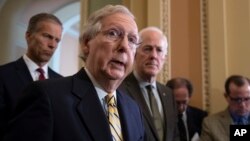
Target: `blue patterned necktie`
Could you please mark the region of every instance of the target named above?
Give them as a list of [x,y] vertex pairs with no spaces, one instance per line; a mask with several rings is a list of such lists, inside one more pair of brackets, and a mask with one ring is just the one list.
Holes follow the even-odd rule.
[[115,100],[115,98],[113,94],[108,94],[105,98],[108,108],[108,118],[111,132],[113,139],[113,141],[123,141],[123,139],[121,127],[119,116],[116,103]]
[[247,125],[248,123],[247,119],[245,117],[245,120],[242,116],[241,118],[238,118],[237,123],[237,125]]

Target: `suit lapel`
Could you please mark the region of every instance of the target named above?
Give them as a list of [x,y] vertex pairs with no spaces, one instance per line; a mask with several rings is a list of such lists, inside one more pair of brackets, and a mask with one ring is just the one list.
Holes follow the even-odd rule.
[[15,64],[16,65],[16,69],[17,73],[20,78],[22,83],[26,85],[33,81],[32,77],[29,71],[27,66],[24,61],[23,58],[21,58],[17,60]]
[[138,82],[133,74],[132,73],[125,79],[128,79],[128,81],[125,81],[125,85],[127,85],[126,87],[128,91],[129,92],[131,97],[133,97],[140,107],[140,109],[141,109],[144,116],[146,120],[153,132],[156,137],[158,138],[158,136],[155,128],[154,125],[150,111],[147,105],[144,97],[141,91],[141,89],[138,83]]
[[159,94],[162,105],[163,110],[164,112],[163,111],[164,117],[163,115],[164,119],[164,129],[165,133],[164,134],[166,135],[170,132],[167,132],[168,130],[167,131],[168,127],[166,126],[170,125],[168,123],[169,118],[170,120],[171,122],[171,120],[172,119],[167,116],[171,115],[166,113],[170,113],[168,109],[166,108],[171,107],[167,105],[170,104],[166,102],[169,101],[165,99],[167,98],[166,95],[167,95],[161,86],[161,85],[158,84],[158,82],[156,82],[157,89]]
[[164,115],[165,120],[164,118],[165,122],[166,122],[168,118],[167,119],[167,114],[165,113],[168,113],[168,109],[165,108],[170,106],[166,105],[169,104],[166,102],[168,101],[164,99],[166,99],[166,95],[167,95],[163,89],[158,83],[157,81],[156,86],[157,84],[157,89],[159,94],[163,109],[165,111],[164,113],[163,111]]
[[232,120],[228,110],[227,108],[220,116],[221,116],[220,121],[222,125],[223,129],[222,131],[224,131],[226,135],[230,135],[230,133],[228,129],[228,125],[232,124]]
[[48,74],[49,78],[56,78],[63,77],[61,76],[54,71],[49,67],[48,68]]
[[196,132],[197,132],[196,130],[197,126],[196,128],[194,124],[195,117],[192,116],[195,114],[194,111],[192,111],[191,107],[187,106],[186,112],[187,118],[187,124],[188,130],[189,138],[193,137]]
[[123,94],[120,94],[117,90],[117,105],[119,113],[121,123],[123,132],[122,131],[123,135],[123,139],[126,140],[131,140],[129,139],[129,135],[130,135],[132,134],[128,131],[134,131],[132,130],[134,129],[130,130],[131,128],[130,124],[131,125],[129,122],[134,119],[132,118],[130,118],[130,114],[128,114],[129,109],[128,109],[126,105],[127,105],[127,104],[122,95]]
[[88,77],[85,71],[83,69],[75,75],[73,81],[73,94],[79,98],[79,102],[77,106],[77,111],[79,115],[82,120],[84,125],[89,131],[89,132],[94,140],[111,141],[111,135],[109,125],[102,107],[98,97],[95,89],[92,83]]

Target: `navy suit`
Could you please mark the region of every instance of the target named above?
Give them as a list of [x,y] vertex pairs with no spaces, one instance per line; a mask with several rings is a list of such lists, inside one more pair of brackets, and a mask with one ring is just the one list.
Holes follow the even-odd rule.
[[208,113],[200,109],[190,106],[188,106],[186,110],[187,118],[187,123],[189,135],[190,141],[191,139],[194,135],[195,133],[199,133],[197,134],[201,135],[202,122],[204,118],[208,115]]
[[[33,81],[32,77],[29,71],[27,66],[24,61],[22,57],[17,60],[8,64],[0,66],[0,141],[3,133],[4,127],[6,126],[7,122],[10,118],[12,112],[15,108],[24,88]],[[49,78],[54,78],[63,77],[52,70],[49,68],[48,71]]]
[[[24,141],[112,141],[110,129],[108,122],[107,117],[101,104],[94,86],[84,70],[82,68],[78,73],[72,76],[59,79],[40,81],[34,83],[24,91],[25,96],[23,98],[16,111],[15,117],[9,125],[9,131],[5,137],[5,141],[17,141],[15,140]],[[117,104],[120,117],[124,140],[125,141],[142,141],[144,138],[144,129],[142,121],[142,116],[136,103],[129,97],[117,89]]]
[[[142,93],[138,82],[132,72],[129,76],[127,76],[120,87],[123,89],[137,102],[141,109],[143,114],[144,123],[146,134],[146,140],[149,141],[159,141],[159,137],[158,137],[156,129],[154,125],[150,110],[147,105],[144,97]],[[162,104],[164,115],[165,120],[164,141],[174,141],[179,140],[177,124],[178,120],[177,119],[177,111],[175,101],[170,89],[167,87],[157,82],[157,84],[156,82],[158,92],[160,95],[160,97]]]

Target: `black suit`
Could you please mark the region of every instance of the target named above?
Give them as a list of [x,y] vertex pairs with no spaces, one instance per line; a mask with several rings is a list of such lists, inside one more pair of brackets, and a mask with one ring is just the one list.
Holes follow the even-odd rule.
[[[126,90],[129,95],[138,103],[143,113],[145,130],[146,130],[147,141],[157,141],[160,139],[159,138],[156,131],[150,111],[147,105],[143,95],[140,88],[139,84],[132,72],[123,82],[121,86],[122,89]],[[163,141],[170,141],[179,140],[178,133],[177,122],[177,112],[174,98],[172,94],[170,89],[163,85],[157,82],[157,89],[161,100],[164,113],[165,123],[165,131],[164,129],[165,140]]]
[[[10,118],[12,112],[15,108],[24,88],[33,81],[32,77],[29,71],[27,66],[24,61],[22,57],[21,58],[13,62],[0,66],[0,140],[5,126],[7,122]],[[49,67],[48,72],[49,78],[57,78],[62,76],[58,74],[51,69]]]
[[[72,76],[59,79],[40,81],[34,83],[24,91],[25,96],[17,108],[15,115],[15,117],[9,125],[9,131],[5,137],[5,141],[61,141],[112,141],[110,129],[108,122],[107,117],[101,104],[94,86],[84,70],[82,69],[76,74]],[[141,112],[139,108],[135,102],[128,96],[117,90],[117,104],[120,117],[124,140],[125,141],[143,141],[144,137],[144,131]]]
[[194,135],[196,133],[201,134],[202,122],[204,118],[208,115],[207,112],[204,111],[200,109],[190,106],[188,106],[186,110],[187,118],[187,123],[189,135],[189,139],[191,140],[191,139]]

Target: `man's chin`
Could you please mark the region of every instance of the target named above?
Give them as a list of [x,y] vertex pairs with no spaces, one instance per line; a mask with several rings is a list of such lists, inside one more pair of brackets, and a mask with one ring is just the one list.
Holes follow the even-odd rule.
[[112,73],[110,73],[108,74],[111,79],[114,80],[121,80],[125,78],[126,76],[126,74],[124,72],[116,71]]

